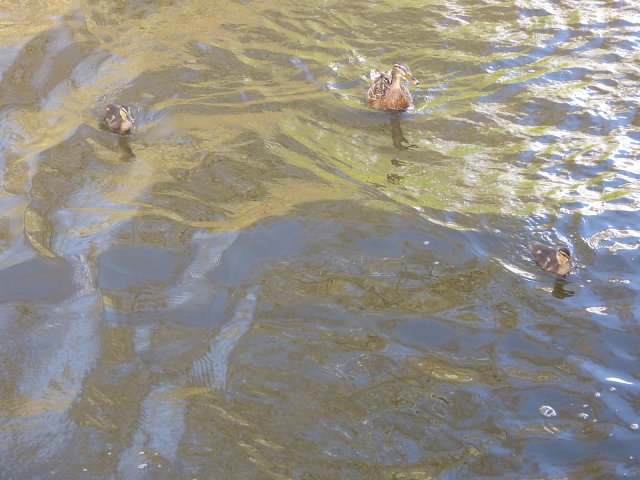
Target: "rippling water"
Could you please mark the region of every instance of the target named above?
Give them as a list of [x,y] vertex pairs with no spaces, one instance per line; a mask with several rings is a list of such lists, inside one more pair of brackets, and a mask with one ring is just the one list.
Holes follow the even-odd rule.
[[[640,211],[640,88],[640,17],[637,2],[534,1],[363,2],[191,2],[5,2],[0,10],[0,389],[0,479],[138,478],[447,479],[639,478],[638,342]],[[369,110],[363,99],[369,70],[405,61],[422,84],[412,89],[416,108],[397,116]],[[528,256],[530,240],[569,246],[578,267],[563,280],[541,271]],[[100,129],[100,110],[110,101],[133,104],[137,130],[127,138]]]

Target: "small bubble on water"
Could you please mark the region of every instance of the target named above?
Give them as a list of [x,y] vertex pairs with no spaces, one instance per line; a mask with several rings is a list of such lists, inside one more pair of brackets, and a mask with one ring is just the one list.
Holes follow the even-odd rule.
[[147,468],[148,467],[148,463],[144,462],[146,463],[141,463],[143,464],[138,465],[138,469],[142,470]]
[[634,423],[630,425],[630,428],[633,430],[638,430],[640,428],[638,424],[636,423]]
[[612,392],[616,391],[616,388],[612,386],[613,387],[609,387],[609,391]]
[[555,411],[552,407],[542,405],[539,409],[540,414],[541,414],[546,417],[553,417],[557,415]]
[[589,415],[586,413],[583,412],[578,415],[581,419],[585,420],[588,419]]
[[595,392],[594,396],[597,398],[600,398],[601,397],[601,393],[599,392]]

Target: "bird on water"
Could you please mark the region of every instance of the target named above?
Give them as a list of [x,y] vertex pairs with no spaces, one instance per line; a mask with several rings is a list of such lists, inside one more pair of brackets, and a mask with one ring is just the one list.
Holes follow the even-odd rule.
[[400,111],[404,111],[413,106],[413,100],[410,92],[402,80],[406,80],[417,86],[420,82],[412,75],[407,65],[397,63],[389,72],[381,72],[377,70],[372,70],[370,74],[373,83],[368,90],[367,95],[367,102],[369,106],[379,110]]
[[557,248],[534,242],[530,245],[532,257],[536,264],[546,271],[560,275],[566,275],[572,269],[571,256],[569,249],[565,247]]
[[105,108],[103,116],[103,122],[107,129],[114,133],[123,134],[128,134],[132,132],[134,127],[134,120],[131,113],[130,105],[108,104]]

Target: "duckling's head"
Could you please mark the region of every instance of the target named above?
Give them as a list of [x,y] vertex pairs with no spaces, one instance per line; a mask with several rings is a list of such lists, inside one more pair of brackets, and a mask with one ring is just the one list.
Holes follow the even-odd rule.
[[404,78],[408,81],[415,85],[419,85],[419,82],[411,73],[408,66],[404,64],[395,64],[392,69],[392,79],[400,78]]
[[570,272],[572,268],[571,259],[571,255],[569,249],[565,247],[562,247],[556,250],[556,254],[557,266],[553,269],[553,273],[556,273],[560,275],[565,275]]
[[131,133],[134,127],[134,121],[131,113],[131,109],[129,105],[108,104],[105,108],[103,119],[105,124],[109,130],[115,133],[124,134]]
[[566,247],[562,247],[557,250],[556,257],[558,261],[558,263],[562,265],[570,263],[571,259],[571,254],[568,248]]

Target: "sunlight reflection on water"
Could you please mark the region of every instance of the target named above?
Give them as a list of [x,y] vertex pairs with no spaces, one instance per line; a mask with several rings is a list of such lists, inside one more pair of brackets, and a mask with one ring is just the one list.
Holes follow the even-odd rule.
[[[278,3],[259,1],[216,4],[198,1],[182,2],[6,4],[0,40],[0,330],[3,340],[0,390],[2,478],[148,478],[517,478],[562,476],[580,480],[594,470],[632,477],[640,472],[634,449],[637,346],[639,211],[638,62],[640,13],[632,2],[478,2]],[[385,69],[404,61],[421,83],[411,88],[416,108],[394,115],[368,109],[364,97],[371,68]],[[536,268],[527,249],[530,241],[569,246],[577,267],[563,279]],[[135,105],[136,131],[119,138],[100,128],[100,110],[110,101]],[[555,417],[540,418],[541,405],[554,409]]]

